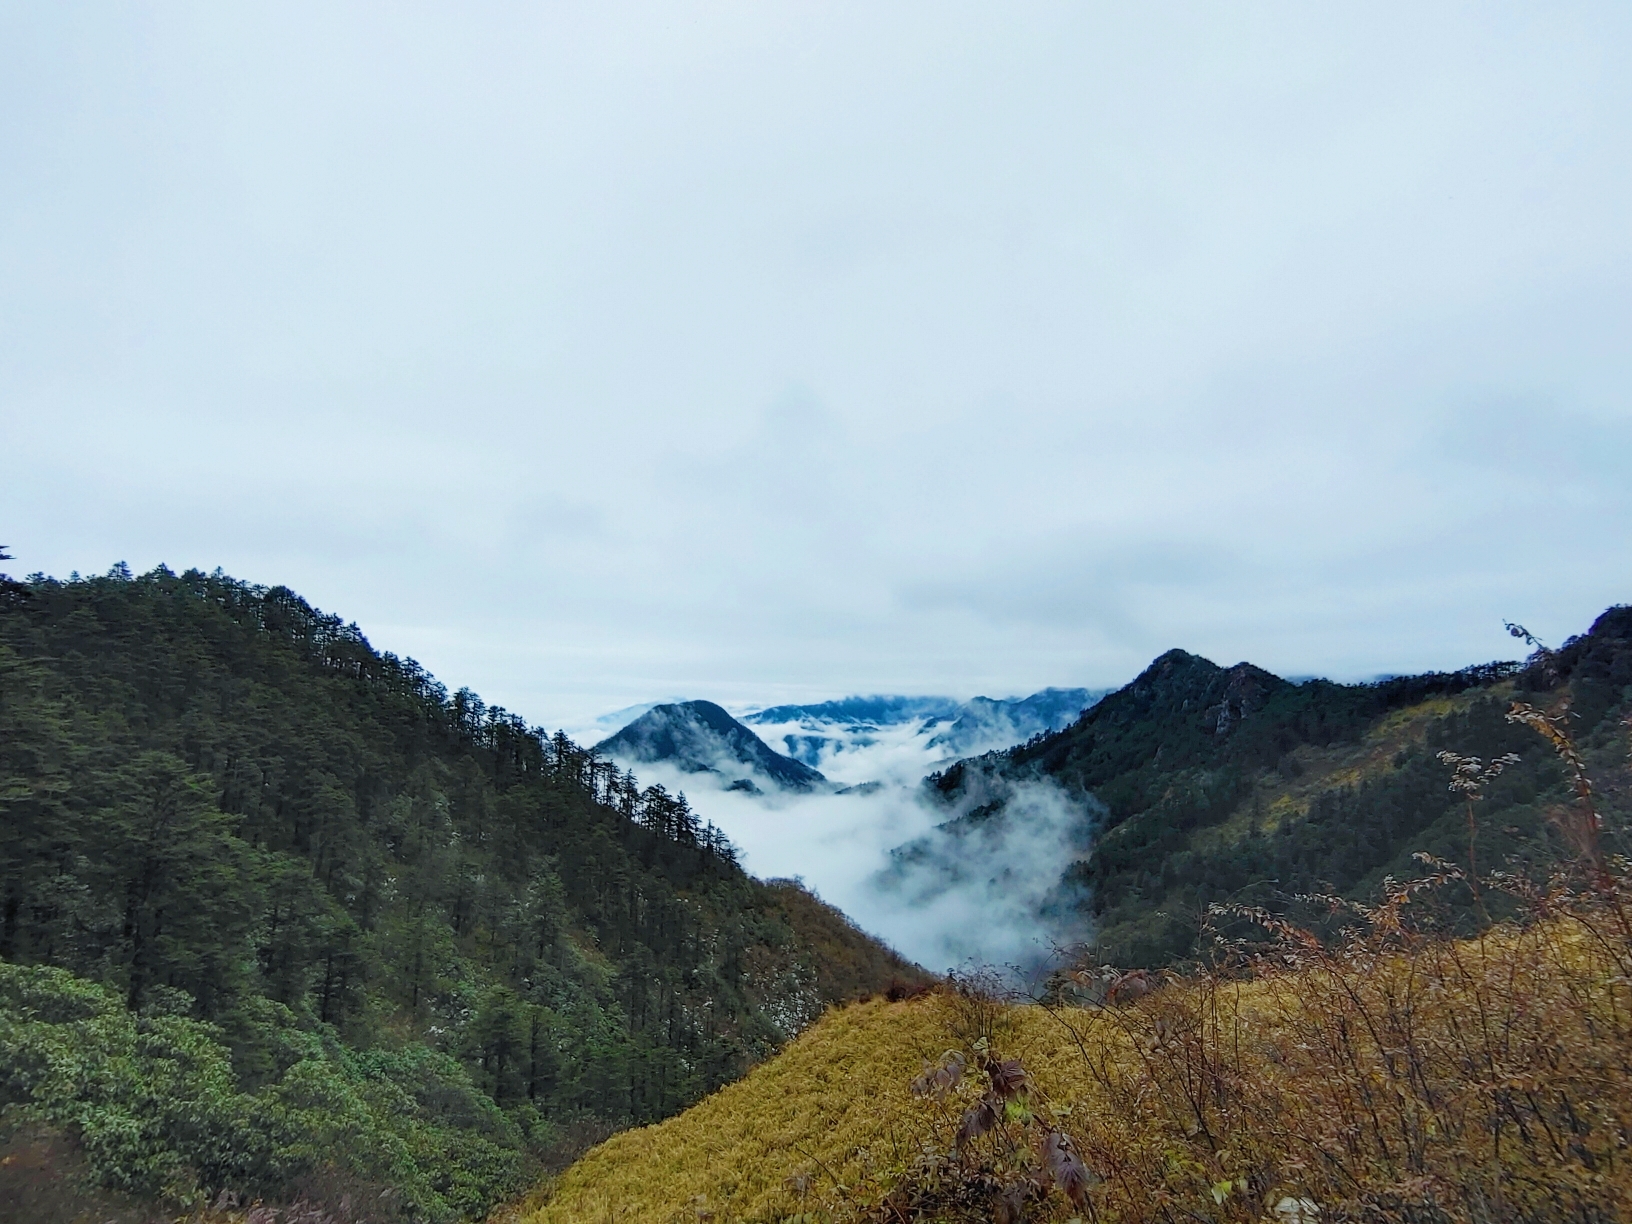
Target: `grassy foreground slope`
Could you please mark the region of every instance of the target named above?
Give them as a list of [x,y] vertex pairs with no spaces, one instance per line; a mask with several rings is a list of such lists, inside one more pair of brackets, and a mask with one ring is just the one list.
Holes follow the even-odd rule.
[[722,1219],[777,1219],[800,1212],[806,1201],[827,1201],[837,1184],[860,1184],[874,1163],[873,1148],[889,1143],[892,1126],[902,1141],[911,1143],[914,1109],[908,1086],[925,1059],[939,1056],[949,1040],[946,1001],[935,996],[904,1002],[871,1001],[832,1011],[772,1059],[679,1116],[655,1125],[621,1133],[596,1148],[560,1177],[547,1205],[527,1219],[533,1224],[618,1220],[638,1224],[664,1224],[686,1212],[712,1213]]
[[1411,933],[1408,894],[1397,890],[1341,948],[1326,950],[1287,930],[1277,951],[1237,970],[1178,979],[1122,978],[1104,1007],[1004,1006],[970,991],[835,1010],[772,1061],[675,1119],[609,1140],[564,1174],[525,1224],[675,1224],[680,1221],[897,1221],[1193,1221],[1598,1222],[1632,1217],[1632,940],[1617,882],[1609,893],[1548,898],[1550,916],[1460,942]]

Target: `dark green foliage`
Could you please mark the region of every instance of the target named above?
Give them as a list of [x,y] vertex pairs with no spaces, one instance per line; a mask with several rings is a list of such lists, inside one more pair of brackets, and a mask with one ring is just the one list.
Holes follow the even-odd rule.
[[[1076,794],[1091,793],[1104,805],[1091,854],[1068,872],[1087,898],[1103,957],[1118,963],[1156,965],[1193,956],[1209,904],[1228,900],[1269,903],[1284,911],[1300,893],[1334,892],[1367,898],[1386,874],[1411,875],[1416,851],[1468,862],[1466,811],[1435,754],[1442,748],[1491,760],[1511,751],[1522,757],[1480,800],[1476,844],[1479,869],[1545,866],[1567,852],[1547,823],[1546,808],[1569,799],[1563,773],[1545,740],[1505,719],[1511,698],[1570,704],[1572,731],[1593,756],[1596,774],[1612,780],[1624,775],[1626,717],[1632,680],[1632,609],[1605,612],[1588,634],[1526,665],[1500,664],[1359,685],[1314,681],[1295,685],[1245,663],[1226,669],[1176,649],[1160,657],[1129,686],[1103,699],[1072,726],[1005,752],[960,763],[931,779],[932,789],[949,800],[975,793],[976,775],[1007,779],[1048,776]],[[1414,716],[1414,729],[1384,761],[1359,761],[1388,715]],[[1267,811],[1263,799],[1296,787],[1303,793],[1296,814]],[[1462,889],[1460,922],[1473,921],[1472,893]]]
[[205,1187],[226,1186],[274,1191],[320,1169],[335,1169],[376,1203],[376,1213],[443,1221],[483,1212],[496,1195],[521,1189],[525,1172],[522,1141],[513,1121],[474,1088],[459,1062],[421,1047],[359,1055],[320,1033],[303,1031],[277,1004],[258,1009],[263,1037],[278,1047],[280,1070],[249,1093],[242,1090],[220,1029],[186,1016],[130,1012],[114,992],[58,969],[0,964],[0,1097],[10,1129],[47,1127],[73,1134],[88,1163],[104,1184],[140,1200],[198,1201]]
[[[451,695],[411,661],[375,652],[355,627],[313,610],[289,590],[161,569],[135,579],[119,567],[106,578],[61,582],[37,576],[0,593],[0,958],[18,965],[56,965],[113,990],[129,1013],[199,1023],[191,1038],[226,1052],[231,1093],[283,1101],[304,1120],[311,1161],[347,1161],[353,1081],[435,1130],[436,1140],[404,1140],[408,1166],[453,1181],[434,1190],[449,1210],[477,1214],[514,1184],[523,1154],[555,1147],[563,1134],[661,1118],[735,1077],[834,1000],[825,929],[810,925],[808,909],[743,874],[728,843],[678,796],[648,788],[560,736],[549,737],[464,690]],[[207,1186],[240,1177],[276,1182],[293,1164],[261,1154],[242,1167],[184,1157]],[[357,1156],[373,1176],[406,1187],[404,1167]],[[912,968],[883,953],[875,989]],[[89,1153],[117,1178],[123,1157]]]

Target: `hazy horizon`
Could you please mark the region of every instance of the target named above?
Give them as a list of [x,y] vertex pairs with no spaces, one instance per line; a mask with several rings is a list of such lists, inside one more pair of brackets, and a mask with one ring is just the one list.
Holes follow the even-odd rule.
[[[1023,699],[1049,689],[1090,686],[1051,682],[1034,689],[1006,689],[999,687],[982,690],[885,690],[874,687],[832,692],[818,688],[803,689],[791,697],[786,694],[763,697],[750,687],[740,687],[736,696],[728,698],[673,692],[611,708],[595,705],[555,711],[557,718],[536,719],[523,709],[507,707],[536,726],[550,731],[563,730],[583,746],[590,747],[657,705],[682,703],[698,700],[711,700],[739,719],[778,705],[812,705],[851,698],[900,697],[939,697],[962,702],[983,698],[999,701]],[[1365,684],[1416,673],[1384,671],[1365,674],[1297,673],[1280,675],[1295,684],[1318,679],[1350,684]],[[1530,648],[1515,645],[1502,655],[1432,670],[1451,670],[1493,662],[1520,661]],[[427,667],[432,676],[451,690],[468,686],[486,701],[490,694]],[[415,657],[369,636],[366,626],[357,626],[375,650],[411,658]],[[46,573],[45,577],[63,580],[104,576],[102,572],[73,570],[66,573]],[[1114,683],[1098,685],[1094,691],[1114,691],[1133,681],[1145,665]],[[1227,668],[1237,663],[1255,663],[1250,658],[1228,662],[1216,657],[1210,661]],[[340,615],[335,609],[318,606],[318,611]],[[14,563],[5,563],[20,575],[25,572]],[[178,573],[184,568],[158,564]],[[131,568],[133,576],[144,572]],[[505,704],[497,699],[489,704]],[[1575,632],[1585,632],[1588,625]],[[262,583],[268,587],[280,584]]]

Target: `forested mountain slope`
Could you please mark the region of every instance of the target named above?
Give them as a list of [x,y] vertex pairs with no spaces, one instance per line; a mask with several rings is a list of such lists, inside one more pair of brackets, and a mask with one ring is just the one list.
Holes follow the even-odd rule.
[[[582,1133],[663,1117],[738,1076],[840,998],[918,972],[791,884],[766,885],[744,874],[725,840],[676,798],[462,690],[452,695],[411,661],[376,652],[355,627],[315,611],[291,592],[198,573],[132,575],[120,567],[102,579],[5,582],[0,597],[0,958],[15,967],[56,966],[78,977],[8,977],[0,994],[0,1102],[58,1123],[70,1116],[106,1170],[126,1161],[130,1190],[157,1193],[178,1168],[207,1186],[269,1189],[330,1163],[361,1184],[397,1186],[405,1216],[440,1219],[479,1212],[525,1177],[528,1161]],[[138,1044],[167,1023],[173,1040],[224,1051],[231,1071],[194,1085],[225,1110],[212,1138],[140,1114],[157,1099],[137,1085],[106,1110],[134,1110],[129,1150],[96,1149],[90,1113],[35,1055],[41,1042]],[[163,1072],[129,1048],[121,1065]],[[92,1076],[83,1091],[115,1091]],[[337,1138],[315,1145],[325,1123]]]
[[1470,853],[1465,810],[1436,754],[1446,750],[1491,760],[1513,751],[1521,760],[1488,786],[1479,806],[1473,852],[1479,869],[1553,862],[1564,850],[1545,817],[1549,807],[1569,799],[1565,772],[1543,742],[1505,717],[1515,699],[1569,713],[1568,726],[1602,779],[1612,838],[1620,838],[1627,806],[1625,746],[1632,670],[1632,608],[1613,608],[1557,652],[1538,653],[1529,664],[1499,664],[1358,685],[1312,680],[1296,685],[1246,663],[1226,669],[1177,649],[1159,657],[1133,683],[1101,700],[1070,727],[1007,751],[961,762],[929,780],[932,791],[947,801],[981,799],[965,820],[1003,819],[1005,789],[1024,779],[1047,779],[1101,804],[1089,854],[1078,862],[1042,865],[1079,885],[1105,958],[1120,964],[1159,965],[1194,954],[1208,904],[1228,900],[1287,907],[1296,895],[1326,890],[1369,898],[1384,874],[1415,875],[1411,854],[1423,850],[1466,865]]

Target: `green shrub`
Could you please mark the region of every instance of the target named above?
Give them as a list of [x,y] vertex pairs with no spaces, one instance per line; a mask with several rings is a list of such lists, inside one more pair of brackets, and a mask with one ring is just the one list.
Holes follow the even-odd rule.
[[111,990],[58,968],[0,964],[0,1123],[11,1133],[33,1125],[61,1129],[76,1139],[97,1181],[138,1198],[190,1205],[223,1189],[272,1195],[317,1173],[342,1173],[354,1183],[392,1189],[401,1216],[440,1222],[484,1214],[497,1200],[522,1188],[529,1173],[518,1127],[473,1086],[459,1062],[419,1045],[355,1054],[321,1031],[299,1029],[289,1009],[268,1005],[240,1018],[264,1081],[255,1092],[241,1091],[222,1028],[181,1016],[131,1013]]

